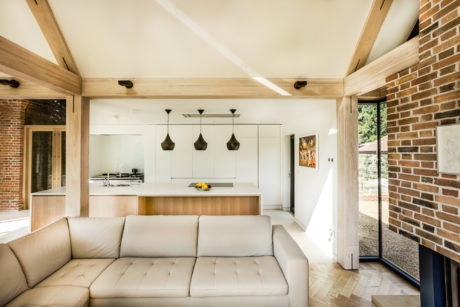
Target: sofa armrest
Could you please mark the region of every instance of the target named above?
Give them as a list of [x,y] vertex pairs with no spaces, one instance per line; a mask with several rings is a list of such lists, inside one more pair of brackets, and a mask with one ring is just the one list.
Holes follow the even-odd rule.
[[287,232],[283,226],[279,225],[273,225],[273,241],[274,255],[278,262],[282,270],[288,284],[289,290],[288,294],[291,307],[303,307],[308,306],[309,291],[308,287],[309,277],[309,271],[308,260],[297,244]]

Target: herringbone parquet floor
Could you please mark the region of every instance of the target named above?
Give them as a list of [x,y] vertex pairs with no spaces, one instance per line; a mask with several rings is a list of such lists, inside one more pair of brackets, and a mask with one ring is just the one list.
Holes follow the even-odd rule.
[[[362,306],[371,307],[371,295],[380,295],[419,294],[419,291],[413,286],[383,265],[378,263],[360,263],[360,270],[344,270],[332,259],[320,251],[320,250],[309,237],[295,222],[294,218],[290,213],[279,210],[264,210],[264,214],[271,216],[273,224],[279,224],[284,225],[293,238],[294,238],[309,259],[310,271],[310,284],[309,288],[310,302],[309,306],[316,307],[337,307],[342,306],[349,307]],[[405,306],[391,306],[394,307],[407,307]]]
[[[363,306],[371,306],[371,296],[373,295],[419,294],[418,290],[406,281],[391,271],[383,265],[378,263],[360,263],[360,270],[343,270],[337,263],[310,263],[310,306],[315,307],[333,307],[344,306],[348,307]],[[393,306],[396,307],[405,307],[403,306]]]

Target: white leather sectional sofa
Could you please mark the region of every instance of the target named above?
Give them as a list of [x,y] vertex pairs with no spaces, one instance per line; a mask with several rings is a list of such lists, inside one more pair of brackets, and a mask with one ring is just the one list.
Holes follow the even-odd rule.
[[15,241],[0,245],[0,305],[15,306],[159,306],[252,306],[308,306],[308,262],[303,253],[282,226],[272,226],[268,216],[130,216],[125,218],[65,218]]

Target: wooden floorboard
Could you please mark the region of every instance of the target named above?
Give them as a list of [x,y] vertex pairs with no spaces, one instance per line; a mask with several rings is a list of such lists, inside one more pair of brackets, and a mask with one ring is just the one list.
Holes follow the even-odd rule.
[[371,306],[371,299],[372,295],[378,295],[419,294],[419,290],[380,263],[360,263],[360,270],[343,270],[337,263],[310,263],[310,306],[319,307],[327,306],[332,307],[347,306],[345,307],[364,306]]

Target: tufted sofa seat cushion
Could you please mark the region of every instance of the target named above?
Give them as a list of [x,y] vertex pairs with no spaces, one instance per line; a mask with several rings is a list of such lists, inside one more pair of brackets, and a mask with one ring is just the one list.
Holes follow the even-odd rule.
[[262,256],[260,257],[201,257],[197,259],[193,274],[190,291],[192,297],[219,296],[272,295],[286,295],[288,292],[288,285],[274,256]]
[[38,287],[59,286],[72,286],[89,287],[93,282],[115,259],[74,259],[69,262],[60,269],[36,286]]
[[110,265],[96,280],[90,287],[90,294],[91,298],[104,298],[123,297],[127,298],[171,297],[185,297],[189,295],[191,277],[196,258],[184,258],[120,258]]
[[63,286],[59,286],[55,287],[38,287],[28,290],[19,296],[7,305],[7,307],[15,307],[32,306],[36,307],[43,306],[66,306],[81,307],[89,305],[89,290],[85,287]]

